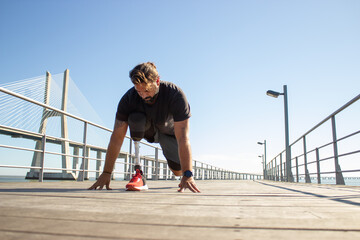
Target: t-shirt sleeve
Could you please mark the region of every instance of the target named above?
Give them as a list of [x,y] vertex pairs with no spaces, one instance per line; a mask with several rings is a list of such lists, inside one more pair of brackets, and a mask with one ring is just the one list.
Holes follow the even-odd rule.
[[116,119],[122,121],[128,121],[129,112],[130,106],[129,108],[130,101],[129,92],[127,92],[121,99],[119,102],[117,109],[116,115]]
[[190,106],[184,93],[180,88],[179,91],[176,95],[175,93],[172,109],[172,112],[175,123],[176,122],[185,120],[191,117],[190,108]]

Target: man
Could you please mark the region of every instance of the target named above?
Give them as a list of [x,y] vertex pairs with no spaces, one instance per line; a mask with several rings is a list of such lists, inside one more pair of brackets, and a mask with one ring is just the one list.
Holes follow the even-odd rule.
[[[115,162],[121,147],[129,125],[131,138],[135,141],[135,146],[143,138],[150,142],[159,142],[169,167],[175,176],[182,176],[178,191],[183,192],[187,188],[193,192],[200,192],[195,183],[192,172],[192,160],[190,143],[189,138],[189,128],[190,108],[185,95],[182,90],[173,83],[161,81],[155,65],[150,62],[146,62],[138,65],[130,71],[130,78],[135,87],[128,90],[121,99],[118,106],[114,128],[108,147],[103,172],[98,179],[88,190],[102,189],[105,185],[107,190],[110,190],[110,181]],[[136,173],[131,181],[126,186],[126,190],[142,190],[147,188],[143,178],[139,158],[135,163],[135,167]]]

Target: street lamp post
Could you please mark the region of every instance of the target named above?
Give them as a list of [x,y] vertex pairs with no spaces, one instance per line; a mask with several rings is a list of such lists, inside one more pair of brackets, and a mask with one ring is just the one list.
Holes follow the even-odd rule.
[[279,95],[283,95],[284,97],[284,106],[285,124],[285,141],[286,161],[286,177],[288,182],[293,182],[293,178],[291,170],[291,154],[289,142],[289,128],[288,113],[288,109],[287,90],[287,85],[284,85],[283,88],[283,93],[276,92],[271,90],[268,90],[266,94],[272,97],[273,97],[277,98]]
[[267,179],[267,167],[266,152],[266,140],[263,141],[265,142],[256,142],[260,145],[264,145],[264,157],[263,162],[264,160],[264,166],[263,170],[264,172],[263,176],[264,174],[264,179]]

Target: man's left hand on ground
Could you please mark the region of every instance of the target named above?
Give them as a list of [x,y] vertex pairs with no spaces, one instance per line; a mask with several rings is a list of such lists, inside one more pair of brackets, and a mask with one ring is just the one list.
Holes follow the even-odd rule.
[[195,182],[193,178],[191,177],[189,178],[184,176],[184,177],[181,178],[181,183],[180,181],[178,192],[184,192],[187,188],[191,191],[195,193],[199,193],[200,191],[197,187]]

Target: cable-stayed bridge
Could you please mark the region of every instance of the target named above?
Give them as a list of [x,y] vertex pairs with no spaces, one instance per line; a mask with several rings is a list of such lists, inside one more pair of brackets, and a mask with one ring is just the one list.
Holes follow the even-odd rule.
[[[356,121],[355,129],[339,134],[335,119],[359,99],[360,95],[352,99],[291,144],[292,158],[291,171],[286,170],[284,151],[268,162],[264,168],[265,181],[258,175],[228,171],[194,160],[195,179],[207,179],[196,183],[202,192],[196,194],[176,193],[176,184],[171,181],[152,181],[148,191],[137,194],[127,192],[123,189],[127,181],[112,181],[112,187],[116,191],[85,191],[91,183],[62,181],[45,183],[16,183],[0,182],[0,230],[2,239],[40,239],[45,238],[64,239],[186,239],[195,236],[199,239],[290,239],[310,238],[323,239],[360,239],[360,187],[343,186],[344,174],[357,174],[360,170],[355,164],[350,167],[346,163],[349,157],[359,163],[359,129]],[[0,170],[2,175],[20,171],[24,177],[43,179],[74,179],[83,180],[100,174],[111,130],[97,124],[96,116],[86,115],[92,111],[85,101],[79,106],[71,93],[75,88],[67,70],[64,74],[28,79],[0,87]],[[141,159],[148,179],[165,180],[172,178],[159,148],[142,142]],[[117,161],[113,175],[114,179],[126,179],[133,170],[131,139],[127,138]],[[311,143],[314,131],[330,124],[330,131],[321,132],[320,137],[323,143],[314,147]],[[330,175],[339,185],[308,184],[312,181],[324,183],[324,176]],[[302,178],[306,184],[288,183],[288,172],[293,174],[292,179],[298,183]],[[358,116],[358,104],[351,112],[350,117]],[[76,97],[83,97],[78,91]],[[330,134],[331,140],[326,139]]]
[[[69,69],[62,74],[52,75],[48,72],[43,76],[18,81],[3,85],[0,89],[0,135],[2,142],[0,146],[2,153],[0,167],[8,169],[27,169],[26,178],[31,179],[73,179],[83,180],[92,177],[98,177],[102,167],[111,130],[104,127],[101,120],[69,75]],[[165,179],[174,178],[166,163],[159,147],[142,142],[141,157],[147,179]],[[260,175],[229,171],[194,160],[193,164],[196,177],[200,179],[260,179]],[[113,178],[128,179],[133,170],[133,159],[132,140],[127,136],[128,141],[125,141],[114,171]]]

